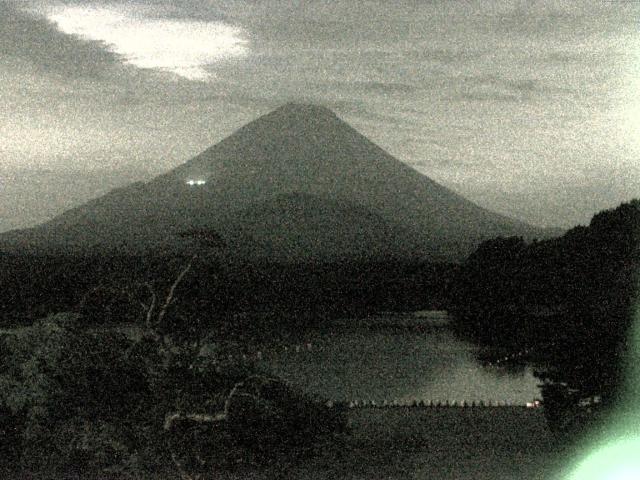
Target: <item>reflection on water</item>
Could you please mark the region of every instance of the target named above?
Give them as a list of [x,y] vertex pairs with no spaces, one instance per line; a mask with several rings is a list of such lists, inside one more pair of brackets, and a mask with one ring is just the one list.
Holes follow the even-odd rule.
[[481,365],[475,358],[476,347],[455,337],[446,327],[433,328],[423,331],[416,329],[380,329],[337,327],[331,331],[309,333],[302,347],[274,350],[265,356],[268,367],[276,374],[314,394],[335,400],[411,401],[415,400],[508,402],[522,404],[540,396],[538,381],[528,367],[518,372]]

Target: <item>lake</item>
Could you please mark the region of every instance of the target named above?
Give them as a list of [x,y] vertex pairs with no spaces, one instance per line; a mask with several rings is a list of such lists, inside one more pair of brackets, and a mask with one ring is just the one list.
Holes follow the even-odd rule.
[[463,401],[508,402],[514,404],[524,404],[540,397],[539,382],[529,366],[516,371],[498,367],[483,366],[476,358],[478,347],[455,336],[446,325],[446,314],[441,312],[417,312],[405,314],[382,314],[365,321],[347,319],[309,333],[300,341],[290,345],[274,347],[264,352],[262,364],[274,373],[311,394],[338,401],[362,400],[381,402],[424,400],[459,402]]

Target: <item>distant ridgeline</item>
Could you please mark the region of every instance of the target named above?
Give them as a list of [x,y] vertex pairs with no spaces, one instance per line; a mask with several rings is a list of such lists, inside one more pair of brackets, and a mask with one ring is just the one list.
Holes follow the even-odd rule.
[[[224,327],[230,335],[253,330],[259,335],[261,326],[255,321],[271,323],[274,329],[287,328],[287,322],[307,323],[313,318],[362,315],[381,310],[400,311],[443,308],[456,266],[445,264],[383,262],[377,263],[279,264],[236,263],[225,258],[223,251],[198,257],[180,285],[171,312],[186,325],[204,320],[209,326]],[[32,255],[0,254],[0,326],[27,324],[50,313],[65,311],[81,312],[91,324],[114,324],[143,321],[144,305],[150,301],[148,284],[160,295],[167,290],[180,271],[192,258],[184,255]],[[218,240],[210,234],[197,232],[200,241],[214,243]]]
[[589,225],[575,227],[559,238],[529,243],[518,237],[500,238],[484,242],[466,261],[460,269],[449,308],[456,318],[455,327],[461,333],[485,344],[515,350],[525,348],[532,353],[529,359],[541,365],[539,375],[545,382],[543,389],[549,406],[553,401],[575,403],[585,398],[601,395],[604,405],[615,402],[622,380],[622,358],[633,318],[634,300],[637,296],[638,276],[640,265],[640,200],[635,200],[595,215]]

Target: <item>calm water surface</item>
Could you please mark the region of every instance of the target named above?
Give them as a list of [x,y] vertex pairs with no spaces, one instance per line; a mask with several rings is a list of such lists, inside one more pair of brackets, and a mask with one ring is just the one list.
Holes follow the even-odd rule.
[[[414,400],[453,401],[495,401],[523,404],[540,396],[537,379],[533,376],[531,367],[516,373],[499,368],[483,366],[475,358],[477,347],[456,337],[444,326],[421,332],[411,328],[398,329],[337,326],[330,331],[309,333],[300,344],[276,348],[266,353],[264,362],[273,372],[310,393],[334,400],[410,401]],[[408,314],[379,316],[374,320],[384,323],[428,323],[429,319]]]

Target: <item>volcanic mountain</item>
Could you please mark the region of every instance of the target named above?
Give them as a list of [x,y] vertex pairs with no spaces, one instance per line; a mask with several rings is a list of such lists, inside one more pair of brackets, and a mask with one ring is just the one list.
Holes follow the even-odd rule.
[[144,250],[158,248],[190,248],[179,234],[189,231],[213,230],[223,238],[231,251],[242,257],[266,260],[294,262],[403,258],[456,259],[465,255],[479,242],[490,237],[520,235],[528,238],[545,236],[545,232],[522,222],[483,209],[399,161],[349,126],[328,109],[314,105],[287,104],[249,123],[225,139],[178,167],[147,182],[135,183],[88,202],[34,228],[9,232],[0,236],[2,249],[15,248],[37,250],[54,248],[69,251],[110,250]]

